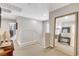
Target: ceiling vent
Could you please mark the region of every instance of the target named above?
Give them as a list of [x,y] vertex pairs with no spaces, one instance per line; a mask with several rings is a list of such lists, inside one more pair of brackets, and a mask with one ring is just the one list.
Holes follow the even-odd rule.
[[9,3],[1,3],[0,6],[11,10],[14,11],[21,12],[22,10],[22,9],[16,6],[12,5]]
[[8,9],[2,8],[1,9],[2,11],[7,13],[11,13],[12,11]]

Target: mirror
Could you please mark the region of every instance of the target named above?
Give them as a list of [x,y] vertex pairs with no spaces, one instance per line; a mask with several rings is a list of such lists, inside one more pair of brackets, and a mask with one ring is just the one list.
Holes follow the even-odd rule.
[[55,47],[68,55],[76,55],[76,41],[77,31],[76,33],[77,29],[77,13],[72,13],[67,15],[56,17],[55,20],[55,36],[54,34],[55,38],[54,36],[55,42]]

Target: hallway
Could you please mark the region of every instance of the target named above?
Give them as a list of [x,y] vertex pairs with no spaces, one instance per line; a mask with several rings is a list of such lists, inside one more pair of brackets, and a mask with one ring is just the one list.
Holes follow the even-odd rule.
[[[6,45],[12,47],[11,51],[8,53],[10,54],[6,53],[2,53],[5,52],[5,49],[3,49],[1,50],[1,54],[4,54],[14,56],[70,56],[68,55],[72,56],[79,55],[79,37],[78,33],[79,35],[79,29],[78,31],[79,27],[78,28],[79,24],[79,20],[78,22],[79,18],[78,16],[79,12],[79,6],[78,8],[79,3],[76,4],[72,3],[66,3],[62,4],[61,2],[61,4],[57,3],[53,4],[55,3],[50,4],[52,3],[48,3],[42,4],[44,3],[30,4],[30,5],[26,3],[10,3],[12,4],[6,3],[8,4],[2,3],[0,7],[1,10],[0,11],[1,13],[0,18],[1,16],[0,20],[1,24],[0,25],[1,29],[0,27],[0,42],[2,42],[2,40],[5,45],[3,45],[3,47],[6,47]],[[5,42],[9,42],[10,40],[14,41],[6,44]],[[16,35],[13,36],[14,32],[16,32]],[[7,51],[9,50],[7,47]],[[10,13],[8,12],[11,11]],[[8,33],[9,35],[6,34]],[[0,44],[2,45],[2,43]],[[50,48],[47,48],[48,47]]]

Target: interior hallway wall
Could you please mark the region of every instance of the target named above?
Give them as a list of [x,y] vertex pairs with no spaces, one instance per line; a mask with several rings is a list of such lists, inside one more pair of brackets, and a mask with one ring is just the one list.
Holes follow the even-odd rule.
[[[79,12],[79,4],[78,3],[70,4],[71,5],[65,6],[66,7],[61,8],[54,11],[52,11],[49,13],[50,16],[49,17],[50,19],[49,21],[50,21],[50,44],[53,47],[54,44],[54,24],[56,23],[54,21],[56,16],[57,17],[57,16],[65,15],[65,14],[73,13],[73,12]],[[79,40],[77,41],[78,43],[77,45],[78,45],[78,55],[79,55]],[[61,49],[62,51],[63,49],[67,49],[62,46],[61,48],[63,48],[63,49]],[[79,21],[78,21],[78,25],[79,25]],[[78,30],[78,34],[79,34],[79,30]],[[79,39],[79,35],[78,35],[78,39]],[[67,53],[70,53],[67,51]],[[79,26],[78,29],[79,29]],[[79,20],[79,19],[78,19]]]
[[42,41],[42,22],[40,21],[38,21],[34,19],[22,17],[18,17],[17,20],[18,26],[17,39],[19,40],[17,40],[20,45],[21,46],[25,46],[36,43],[40,43],[41,45]]

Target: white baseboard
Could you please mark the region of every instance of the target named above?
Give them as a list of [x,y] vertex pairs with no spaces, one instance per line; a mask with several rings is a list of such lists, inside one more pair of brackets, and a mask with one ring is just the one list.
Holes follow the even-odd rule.
[[54,47],[53,44],[50,44],[51,47]]
[[18,40],[16,41],[19,46],[21,46],[21,42]]
[[19,41],[17,41],[18,45],[21,47],[28,46],[34,44],[39,43],[39,42],[35,40],[36,41],[31,41],[22,43]]

